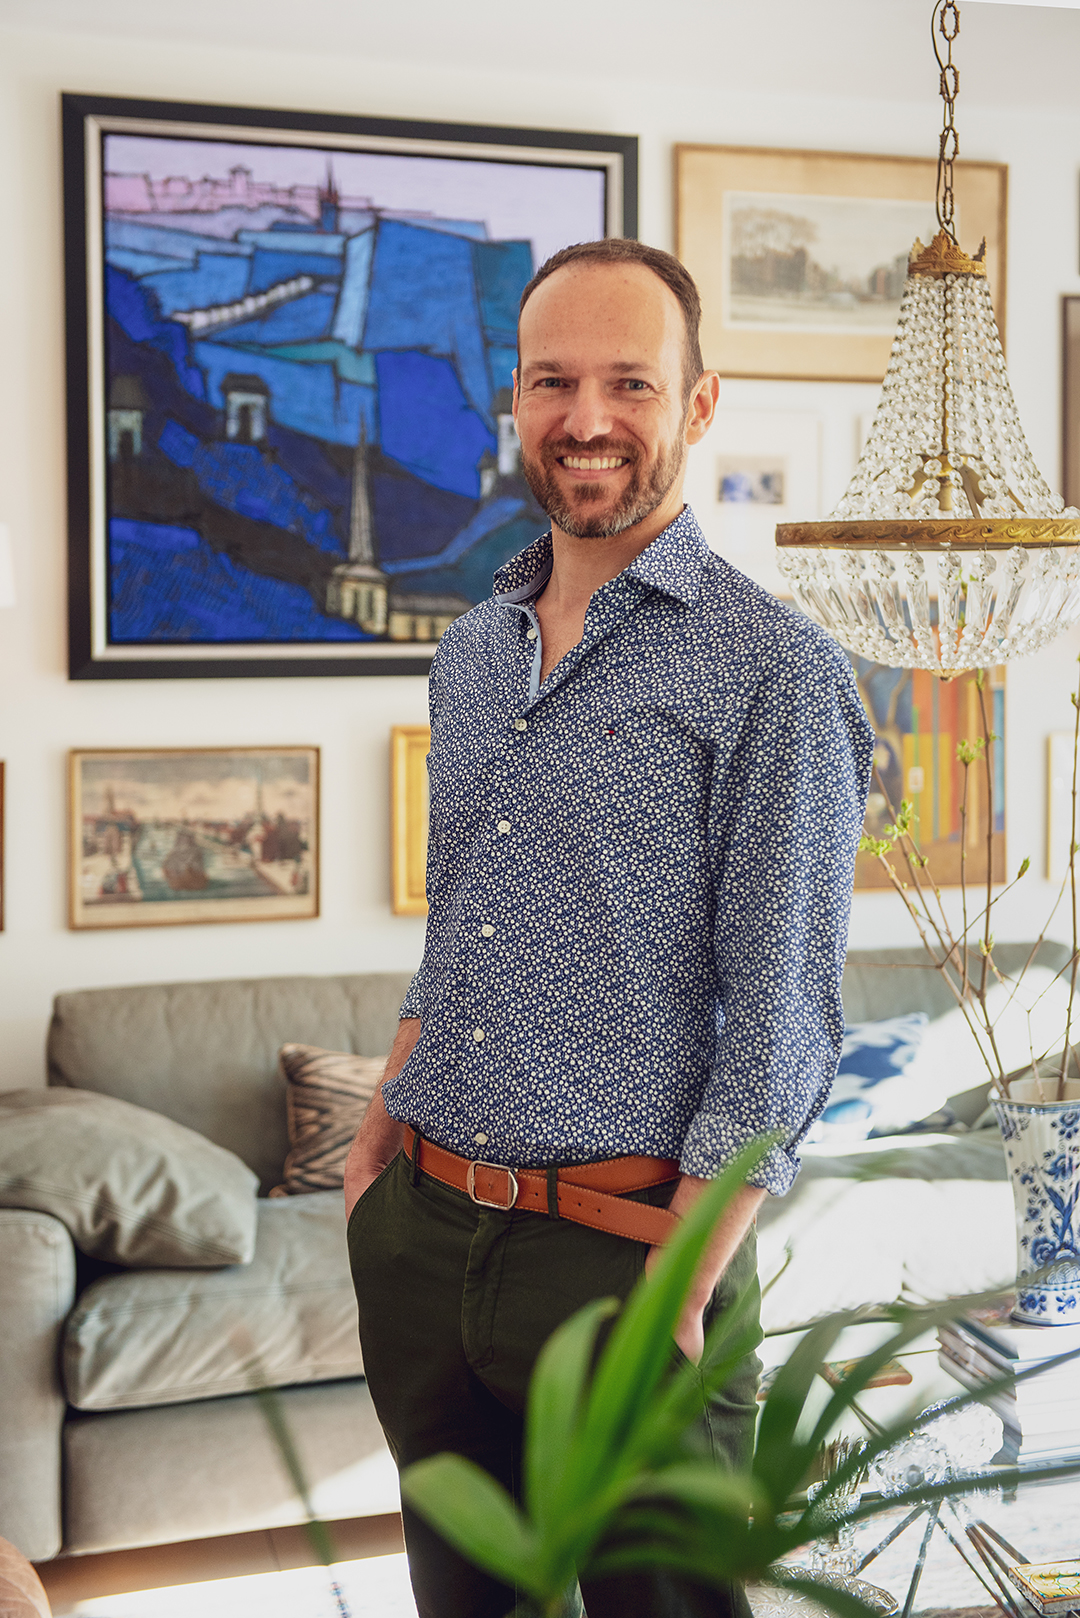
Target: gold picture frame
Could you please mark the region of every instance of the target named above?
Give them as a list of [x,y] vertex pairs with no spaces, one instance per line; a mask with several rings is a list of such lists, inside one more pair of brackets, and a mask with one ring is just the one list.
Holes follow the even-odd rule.
[[[677,254],[695,278],[703,299],[702,346],[705,365],[731,377],[880,382],[888,364],[907,256],[916,233],[925,239],[936,230],[934,207],[937,160],[844,153],[682,144],[675,147],[675,234]],[[1007,164],[958,162],[955,168],[956,221],[963,247],[974,253],[985,236],[988,275],[1000,331],[1005,329]]]
[[172,925],[312,919],[319,915],[319,747],[237,747],[203,748],[75,749],[69,753],[69,926],[75,930]]
[[426,915],[428,911],[426,896],[426,874],[429,814],[427,756],[430,749],[430,729],[427,725],[392,726],[391,733],[391,910],[396,915]]

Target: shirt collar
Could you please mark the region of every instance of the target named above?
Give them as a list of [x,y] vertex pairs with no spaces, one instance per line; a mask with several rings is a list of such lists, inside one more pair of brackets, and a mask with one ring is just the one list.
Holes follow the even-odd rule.
[[[678,517],[623,571],[622,578],[633,578],[690,606],[699,598],[704,563],[709,550],[701,530],[689,506],[684,506]],[[516,605],[536,598],[546,585],[552,570],[552,541],[550,530],[505,564],[495,573],[493,581],[494,599],[501,604]]]

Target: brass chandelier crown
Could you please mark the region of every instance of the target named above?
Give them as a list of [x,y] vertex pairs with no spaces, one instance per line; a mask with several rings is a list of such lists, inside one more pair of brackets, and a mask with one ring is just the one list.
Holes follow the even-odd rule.
[[891,666],[928,668],[942,674],[990,665],[1038,649],[1080,618],[1080,518],[1044,481],[1026,443],[1009,382],[986,275],[985,242],[973,257],[961,250],[952,228],[952,164],[959,148],[952,113],[959,79],[951,60],[951,45],[959,30],[958,0],[937,0],[935,44],[946,111],[938,165],[938,233],[928,247],[916,240],[910,256],[894,343],[873,425],[852,480],[834,511],[822,522],[782,524],[777,528],[778,562],[799,606],[852,650]]

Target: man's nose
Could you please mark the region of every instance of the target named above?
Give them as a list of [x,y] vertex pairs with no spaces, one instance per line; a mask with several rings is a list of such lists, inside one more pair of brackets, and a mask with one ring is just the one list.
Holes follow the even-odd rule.
[[579,442],[586,442],[611,432],[613,423],[610,405],[601,386],[583,382],[574,391],[572,402],[563,423],[564,431]]

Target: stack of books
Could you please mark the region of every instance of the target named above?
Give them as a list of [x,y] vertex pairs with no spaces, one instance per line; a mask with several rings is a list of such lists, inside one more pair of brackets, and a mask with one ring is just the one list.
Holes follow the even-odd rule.
[[[1009,1374],[1016,1376],[1080,1348],[1080,1324],[1041,1326],[1011,1320],[1005,1310],[974,1310],[939,1328],[939,1364],[966,1387],[977,1391]],[[1076,1359],[1035,1373],[990,1395],[986,1401],[1004,1423],[1004,1447],[995,1460],[1005,1463],[1048,1464],[1080,1454],[1080,1356]]]
[[1072,1560],[1037,1564],[1018,1564],[1008,1568],[1008,1576],[1029,1602],[1044,1618],[1048,1618],[1080,1608],[1080,1561]]

